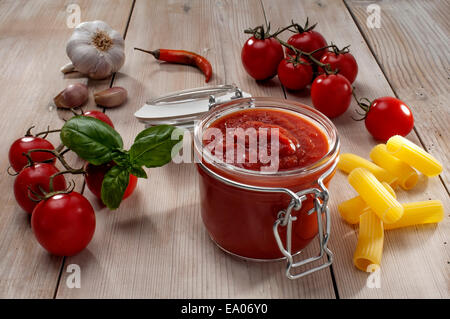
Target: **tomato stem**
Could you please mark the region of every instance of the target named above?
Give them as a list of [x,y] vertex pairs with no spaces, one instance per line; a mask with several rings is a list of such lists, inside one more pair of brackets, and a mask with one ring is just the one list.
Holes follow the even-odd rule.
[[70,173],[71,174],[83,174],[86,172],[85,171],[81,169],[77,171],[71,170],[70,170],[58,172],[54,174],[50,177],[49,186],[49,191],[51,191],[47,194],[43,193],[44,194],[46,199],[54,195],[59,194],[65,194],[69,193],[73,191],[75,187],[75,183],[74,181],[70,181],[67,189],[62,191],[55,191],[54,188],[54,180],[56,177],[61,175]]
[[275,37],[275,39],[278,35],[296,25],[292,22],[292,24],[286,27],[280,29],[276,31],[276,32],[269,36],[270,37]]
[[314,58],[312,54],[317,51],[319,51],[327,48],[331,46],[326,46],[313,51],[308,53],[301,50],[276,37],[275,37],[279,43],[295,52],[297,56],[300,55],[306,56],[313,62],[324,70],[326,74],[335,74],[339,71],[337,69],[335,70],[331,70],[331,66],[329,64],[325,64],[319,61],[315,58]]
[[365,113],[361,113],[357,111],[359,110],[354,110],[363,118],[357,119],[352,116],[352,119],[356,121],[360,121],[365,119],[366,118],[371,106],[372,102],[367,98],[360,98],[359,101],[355,93],[355,89],[353,86],[352,94],[356,101],[358,105],[364,112]]
[[61,132],[61,129],[56,129],[50,130],[49,126],[47,129],[48,130],[35,134],[35,137],[40,137],[38,136],[43,135],[45,136],[41,137],[45,139],[48,135],[50,133]]
[[294,23],[293,19],[292,21],[291,19],[292,24],[294,27],[297,33],[302,33],[307,32],[312,30],[316,27],[317,23],[316,23],[311,26],[309,26],[309,17],[307,17],[306,22],[304,26],[305,27],[300,26],[298,23]]
[[71,172],[74,174],[78,174],[81,172],[85,172],[83,168],[76,169],[71,167],[67,162],[64,157],[64,154],[68,152],[70,150],[68,149],[60,152],[56,150],[44,149],[33,149],[28,151],[28,153],[24,153],[24,154],[28,159],[30,163],[31,160],[31,166],[33,162],[31,158],[31,153],[34,152],[44,152],[53,154],[61,163],[65,169],[69,172]]
[[50,127],[48,126],[46,131],[40,132],[36,134],[32,134],[31,130],[36,127],[33,125],[26,131],[25,136],[26,137],[40,137],[38,136],[43,135],[45,136],[41,137],[45,139],[48,135],[49,133],[60,132],[61,130],[62,129],[58,129],[50,130]]

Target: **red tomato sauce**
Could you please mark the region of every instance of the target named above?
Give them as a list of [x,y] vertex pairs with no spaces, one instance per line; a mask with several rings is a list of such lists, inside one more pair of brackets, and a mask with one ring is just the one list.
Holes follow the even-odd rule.
[[[288,195],[280,193],[269,193],[247,190],[228,185],[210,175],[198,165],[202,213],[202,219],[211,237],[219,246],[227,251],[240,256],[257,259],[275,259],[283,257],[277,244],[273,232],[273,226],[280,211],[286,209],[291,199]],[[317,186],[317,180],[332,163],[321,169],[309,174],[294,174],[287,177],[283,173],[307,166],[320,160],[328,153],[329,147],[328,140],[324,132],[312,122],[294,113],[280,110],[258,108],[233,112],[218,119],[208,126],[219,129],[224,135],[228,129],[243,128],[278,128],[280,145],[279,156],[279,175],[268,178],[263,175],[233,174],[210,163],[202,163],[221,176],[246,184],[271,187],[284,187],[296,192]],[[298,217],[292,226],[292,252],[300,250],[311,242],[318,232],[317,213],[307,214],[314,206],[312,198],[309,194],[299,211],[292,211],[292,215]],[[247,160],[242,163],[233,161],[232,165],[256,171],[266,164],[259,162],[251,163]],[[286,227],[280,227],[279,232],[285,247]],[[241,139],[241,144],[246,150],[245,157],[249,156],[249,144]],[[236,147],[238,143],[235,138],[224,147]],[[205,147],[214,140],[204,138],[202,142]],[[324,181],[327,186],[332,176]]]
[[[236,136],[223,142],[223,157],[225,157],[226,150],[231,147],[235,149],[235,156],[233,160],[233,165],[252,170],[260,170],[262,166],[268,166],[268,163],[263,163],[257,153],[253,154],[257,161],[251,160],[250,155],[253,152],[258,152],[261,142],[259,134],[257,138],[257,149],[252,149],[249,144],[249,137],[238,139],[239,134],[235,129],[245,129],[252,128],[259,132],[261,128],[267,129],[267,153],[271,155],[271,147],[270,142],[273,137],[278,138],[279,142],[279,170],[291,170],[305,167],[318,161],[327,153],[329,147],[327,139],[324,133],[311,122],[299,116],[288,112],[271,109],[267,110],[263,109],[249,109],[232,113],[217,120],[210,125],[210,128],[216,128],[220,129],[224,137],[231,134]],[[238,161],[236,156],[238,144],[245,149],[245,158]],[[202,144],[207,145],[213,141],[210,139],[204,139]],[[278,129],[278,133],[276,137],[271,133],[271,129]]]

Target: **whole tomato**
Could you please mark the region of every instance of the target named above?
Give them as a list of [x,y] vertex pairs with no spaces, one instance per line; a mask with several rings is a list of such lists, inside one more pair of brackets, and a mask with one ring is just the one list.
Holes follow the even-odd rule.
[[247,40],[242,49],[241,54],[241,59],[244,67],[248,74],[257,80],[263,80],[271,78],[277,74],[277,69],[280,62],[284,57],[282,46],[275,38],[266,38],[259,39],[254,36]]
[[[87,163],[85,166],[86,173],[85,176],[86,184],[91,192],[97,197],[101,200],[101,191],[103,180],[105,175],[112,167],[116,165],[113,161],[109,163],[97,166]],[[129,183],[124,193],[123,198],[124,200],[131,195],[137,186],[137,182],[138,178],[130,173]]]
[[[31,136],[26,136],[16,140],[11,146],[9,150],[9,161],[11,166],[16,172],[20,172],[28,163],[28,158],[22,154],[27,152],[34,149],[42,149],[55,150],[54,146],[50,142],[43,138]],[[32,152],[31,157],[34,162],[42,162],[51,160],[54,164],[55,158],[51,153],[43,152]]]
[[[326,52],[319,61],[325,64],[329,64],[332,70],[338,69],[338,73],[342,75],[348,79],[352,84],[356,78],[358,71],[358,66],[356,60],[352,54],[348,52],[344,53]],[[319,67],[319,74],[323,74],[324,70]]]
[[94,234],[96,223],[94,210],[88,200],[80,194],[76,192],[71,192],[54,195],[48,199],[42,201],[37,205],[33,211],[31,221],[32,229],[37,240],[49,253],[59,256],[72,256],[83,250],[90,242]]
[[[304,27],[302,27],[296,23],[295,28],[298,32],[293,35],[288,39],[287,43],[304,52],[309,53],[319,49],[328,45],[324,37],[318,32],[313,30],[316,25],[309,26],[308,18]],[[315,59],[320,60],[323,55],[327,52],[327,48],[316,52],[312,55]],[[286,47],[286,55],[294,55],[295,53],[290,49]]]
[[299,90],[305,88],[309,83],[310,85],[313,75],[313,69],[311,65],[307,60],[303,58],[299,58],[297,61],[295,57],[288,56],[287,58],[283,59],[280,63],[278,67],[278,76],[282,84],[287,88],[291,90]]
[[114,128],[114,125],[110,118],[104,113],[99,111],[93,110],[89,111],[87,111],[82,115],[92,117],[104,122],[105,123],[109,125],[113,128]]
[[[16,178],[14,184],[14,193],[16,200],[20,207],[24,209],[27,213],[31,214],[37,203],[31,200],[29,196],[35,198],[30,189],[41,196],[45,195],[41,191],[42,188],[45,192],[50,192],[49,185],[51,176],[59,171],[53,164],[43,163],[38,163],[31,166],[27,167],[20,172]],[[57,191],[65,190],[67,186],[63,175],[59,175],[54,178],[53,182],[54,190]]]
[[314,107],[330,118],[336,117],[344,113],[348,108],[351,102],[352,94],[352,87],[350,82],[343,75],[337,74],[322,74],[316,78],[311,86],[311,97]]
[[405,136],[410,133],[414,126],[414,117],[409,107],[402,101],[393,97],[381,97],[374,100],[369,107],[365,119],[365,126],[369,132],[375,139],[386,142],[391,136],[398,135]]

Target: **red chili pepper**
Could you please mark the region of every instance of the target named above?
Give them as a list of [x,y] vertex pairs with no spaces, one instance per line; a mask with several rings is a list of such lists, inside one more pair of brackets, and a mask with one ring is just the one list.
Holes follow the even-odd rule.
[[133,49],[148,53],[154,56],[156,59],[167,62],[183,64],[195,66],[201,70],[204,74],[206,78],[205,82],[208,82],[210,80],[212,73],[212,67],[209,61],[204,57],[193,52],[182,50],[158,49],[153,51],[145,50],[138,48]]

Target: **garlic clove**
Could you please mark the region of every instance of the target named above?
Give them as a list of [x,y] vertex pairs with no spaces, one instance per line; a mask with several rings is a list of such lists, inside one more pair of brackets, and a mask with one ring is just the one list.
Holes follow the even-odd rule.
[[122,87],[114,87],[98,92],[94,93],[94,99],[96,103],[97,104],[104,107],[116,107],[124,103],[127,98],[127,90]]
[[62,67],[61,67],[60,71],[65,74],[68,73],[77,71],[75,70],[75,66],[71,63],[67,63],[67,64]]
[[70,85],[62,91],[54,98],[54,102],[57,107],[62,108],[72,108],[82,106],[88,99],[89,93],[88,88],[85,84],[81,83],[76,83]]

